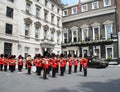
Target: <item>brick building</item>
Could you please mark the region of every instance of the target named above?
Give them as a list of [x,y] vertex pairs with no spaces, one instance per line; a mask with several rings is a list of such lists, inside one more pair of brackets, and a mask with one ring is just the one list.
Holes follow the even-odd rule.
[[81,2],[81,8],[79,13],[77,10],[77,5],[79,4],[66,5],[63,10],[63,39],[62,48],[63,53],[68,54],[76,54],[77,56],[82,55],[83,57],[86,53],[89,55],[95,55],[99,58],[109,59],[107,58],[117,59],[118,57],[118,45],[117,34],[118,34],[116,18],[116,5],[115,0],[91,0],[93,1],[85,2]]

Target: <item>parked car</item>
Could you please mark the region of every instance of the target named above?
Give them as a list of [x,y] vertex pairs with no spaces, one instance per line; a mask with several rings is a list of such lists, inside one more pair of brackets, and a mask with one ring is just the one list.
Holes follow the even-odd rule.
[[89,58],[88,67],[93,68],[105,68],[110,64],[108,62],[103,59],[99,59],[96,57],[91,57],[93,58]]

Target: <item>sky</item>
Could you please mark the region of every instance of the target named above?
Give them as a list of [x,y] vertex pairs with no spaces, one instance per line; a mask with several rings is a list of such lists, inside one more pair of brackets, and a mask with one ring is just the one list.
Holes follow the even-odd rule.
[[[60,0],[64,3],[62,4],[70,4],[78,2],[80,0]],[[81,2],[92,1],[90,0],[81,0]]]

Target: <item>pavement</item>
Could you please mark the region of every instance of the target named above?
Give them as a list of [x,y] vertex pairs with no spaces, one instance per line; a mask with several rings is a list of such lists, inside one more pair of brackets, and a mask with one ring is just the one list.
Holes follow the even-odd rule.
[[88,76],[86,77],[83,76],[83,72],[79,72],[70,74],[71,75],[67,74],[67,72],[66,70],[65,76],[60,76],[58,73],[56,78],[52,78],[50,74],[48,77],[50,79],[46,80],[43,80],[42,76],[37,76],[33,71],[31,75],[26,74],[27,71],[24,68],[22,72],[18,72],[17,69],[14,73],[8,72],[10,71],[6,72],[0,71],[0,92],[120,92],[120,65],[110,65],[106,68],[102,69],[98,69],[88,68]]

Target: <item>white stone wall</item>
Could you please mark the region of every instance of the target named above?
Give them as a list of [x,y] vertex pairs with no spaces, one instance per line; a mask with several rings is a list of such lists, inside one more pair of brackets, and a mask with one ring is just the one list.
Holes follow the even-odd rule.
[[[38,48],[40,53],[42,54],[41,45],[40,47],[41,39],[43,39],[43,31],[44,33],[43,27],[44,25],[48,25],[49,27],[49,33],[50,31],[50,28],[54,27],[56,31],[55,31],[54,35],[55,43],[58,43],[57,42],[57,30],[60,30],[61,32],[60,43],[62,40],[62,11],[59,7],[54,4],[54,11],[51,10],[51,3],[53,2],[48,2],[47,8],[45,5],[44,7],[44,0],[40,0],[40,2],[36,2],[36,0],[28,0],[31,1],[32,2],[31,7],[30,15],[26,14],[25,9],[26,11],[26,2],[27,0],[14,0],[14,3],[12,3],[6,0],[0,0],[0,33],[0,53],[4,53],[4,42],[9,42],[13,44],[12,49],[12,54],[15,54],[17,56],[20,54],[24,56],[25,48],[25,47],[29,47],[29,54],[33,56],[34,56],[35,52],[35,48]],[[24,20],[25,18],[29,18],[33,21],[32,22],[30,29],[30,37],[29,39],[25,39],[25,24]],[[39,40],[36,40],[35,37],[35,27],[34,23],[36,22],[39,21],[41,23],[40,32]],[[6,35],[5,32],[5,24],[8,23],[13,24],[13,34],[10,36]],[[8,6],[14,9],[13,19],[6,17],[6,7]],[[57,23],[57,17],[60,17],[60,29],[58,26],[54,25],[51,24],[51,14],[52,12],[55,16],[55,17],[54,21],[56,25]],[[40,19],[39,19],[35,17],[36,13],[36,4],[40,6],[41,7],[40,12]],[[48,10],[49,11],[48,16],[48,23],[44,21],[44,9]],[[60,51],[61,54],[61,45],[58,45],[56,44],[54,49],[53,48],[53,52],[57,54],[57,51]],[[60,9],[59,14],[57,12],[57,8],[59,8]],[[50,32],[49,34],[49,37],[51,37]]]

